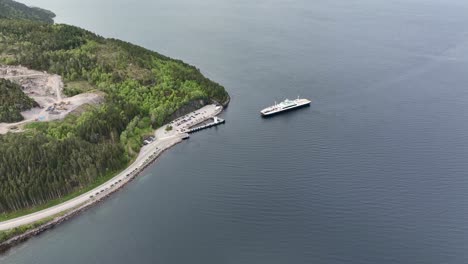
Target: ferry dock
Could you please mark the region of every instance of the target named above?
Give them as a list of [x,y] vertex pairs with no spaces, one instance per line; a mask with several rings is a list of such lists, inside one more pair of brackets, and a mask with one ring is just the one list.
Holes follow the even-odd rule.
[[216,116],[215,115],[212,119],[213,121],[200,126],[195,127],[185,130],[186,133],[190,134],[198,131],[225,123],[225,120]]

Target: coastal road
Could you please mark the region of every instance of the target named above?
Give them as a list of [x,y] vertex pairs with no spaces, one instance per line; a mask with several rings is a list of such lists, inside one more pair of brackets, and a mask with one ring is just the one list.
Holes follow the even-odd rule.
[[[35,222],[45,218],[53,216],[60,213],[71,209],[97,198],[101,195],[104,196],[113,188],[117,188],[118,187],[114,184],[120,180],[123,180],[118,184],[124,184],[130,179],[125,176],[134,170],[139,168],[144,161],[157,149],[161,152],[167,148],[181,141],[180,137],[173,136],[162,140],[158,140],[144,147],[135,161],[130,166],[113,178],[105,183],[90,191],[77,197],[58,205],[45,209],[41,211],[17,218],[8,221],[0,222],[0,231],[10,229]],[[99,195],[95,196],[97,192]],[[89,197],[94,196],[93,199]]]
[[135,161],[123,171],[105,183],[77,197],[55,206],[27,215],[6,221],[0,223],[0,231],[7,230],[24,225],[30,224],[72,209],[89,202],[95,202],[101,197],[106,195],[115,188],[118,188],[128,182],[132,177],[125,177],[135,170],[139,171],[144,167],[144,163],[150,161],[151,157],[158,157],[163,151],[180,142],[185,134],[180,132],[181,131],[204,121],[215,116],[220,113],[223,109],[213,105],[209,105],[176,120],[169,124],[174,128],[170,131],[166,131],[166,125],[155,131],[156,140],[143,147]]

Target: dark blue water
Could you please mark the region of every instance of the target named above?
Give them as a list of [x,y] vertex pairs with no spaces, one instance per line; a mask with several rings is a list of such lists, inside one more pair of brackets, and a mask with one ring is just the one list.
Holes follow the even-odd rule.
[[[468,263],[468,2],[461,0],[354,0],[258,0],[181,0],[153,1],[29,0],[25,2],[54,10],[59,14],[58,21],[78,25],[106,36],[124,39],[196,65],[209,77],[225,85],[232,96],[232,102],[225,113],[226,125],[204,131],[170,150],[139,178],[109,200],[51,231],[41,235],[14,249],[0,260],[1,264],[44,263],[269,263]],[[313,106],[270,119],[260,119],[258,110],[287,97],[299,96],[313,99]]]

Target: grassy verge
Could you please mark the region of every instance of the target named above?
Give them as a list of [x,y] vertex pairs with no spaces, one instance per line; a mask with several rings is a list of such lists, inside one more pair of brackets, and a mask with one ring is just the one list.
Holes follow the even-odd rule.
[[[143,118],[139,124],[141,126],[123,142],[124,146],[126,147],[127,155],[131,156],[131,160],[121,168],[118,170],[108,173],[104,176],[97,178],[95,182],[87,186],[60,198],[49,201],[42,205],[23,209],[17,211],[0,214],[0,222],[6,221],[40,211],[60,204],[77,197],[97,187],[114,177],[121,172],[135,161],[141,148],[141,141],[144,136],[153,135],[154,129],[149,124],[149,118]],[[34,122],[25,126],[26,129],[35,130],[43,130],[50,125],[50,122]],[[67,116],[71,119],[75,117],[72,116]]]
[[0,243],[4,242],[18,235],[20,235],[28,231],[38,227],[52,220],[59,215],[55,215],[41,220],[31,224],[25,225],[8,230],[4,231],[0,231]]
[[61,198],[55,199],[48,202],[42,205],[12,212],[0,214],[0,222],[7,221],[19,217],[34,213],[60,204],[77,197],[95,188],[111,179],[120,173],[126,168],[132,164],[136,160],[135,156],[127,165],[126,163],[124,167],[117,171],[110,172],[104,176],[98,178],[95,182],[90,185],[83,188],[67,195]]

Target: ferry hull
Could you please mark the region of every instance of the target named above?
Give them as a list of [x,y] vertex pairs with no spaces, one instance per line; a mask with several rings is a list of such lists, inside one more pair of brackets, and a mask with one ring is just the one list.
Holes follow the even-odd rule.
[[310,107],[311,102],[310,102],[297,106],[287,109],[278,111],[265,114],[261,112],[261,116],[265,118],[266,118],[281,114],[282,113],[289,112],[294,110],[298,110],[298,109],[306,107]]

